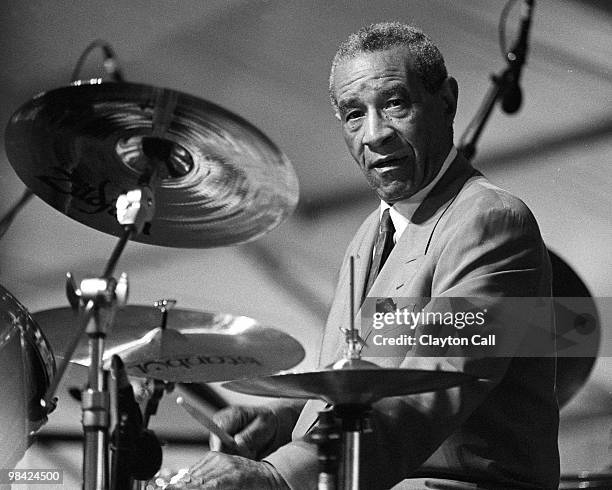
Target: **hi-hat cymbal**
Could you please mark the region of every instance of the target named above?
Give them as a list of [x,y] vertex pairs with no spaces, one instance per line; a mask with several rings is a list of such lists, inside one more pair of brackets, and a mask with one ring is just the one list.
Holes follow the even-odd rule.
[[7,156],[18,175],[33,192],[59,211],[86,225],[109,234],[121,236],[122,230],[115,217],[115,202],[119,195],[138,186],[138,181],[152,161],[150,152],[143,151],[143,141],[154,139],[164,151],[155,157],[162,161],[155,189],[156,212],[149,231],[134,237],[136,241],[166,246],[199,248],[214,247],[248,241],[260,236],[278,225],[291,213],[297,203],[298,193],[297,179],[289,160],[261,131],[240,117],[210,102],[177,91],[132,83],[101,83],[92,81],[48,91],[33,98],[14,113],[7,127],[5,140]]
[[475,379],[473,376],[459,372],[373,367],[360,367],[356,369],[340,369],[328,368],[314,372],[288,373],[234,381],[222,384],[224,388],[241,393],[260,396],[303,399],[321,399],[333,405],[352,404],[368,405],[386,397],[413,394],[444,389],[459,385]]
[[[161,329],[162,313],[154,307],[138,305],[129,305],[116,312],[113,325],[106,339],[104,360],[108,363],[112,354],[118,354],[122,359],[129,375],[179,382],[205,382],[226,381],[245,377],[269,374],[293,367],[303,359],[305,353],[299,342],[289,335],[270,327],[265,327],[248,317],[175,308],[168,311],[166,329]],[[56,308],[35,313],[33,317],[48,337],[57,357],[62,357],[80,324],[79,317],[69,308]],[[83,365],[89,365],[87,338],[83,338],[72,358],[72,362]],[[108,322],[108,313],[101,309],[101,322]]]

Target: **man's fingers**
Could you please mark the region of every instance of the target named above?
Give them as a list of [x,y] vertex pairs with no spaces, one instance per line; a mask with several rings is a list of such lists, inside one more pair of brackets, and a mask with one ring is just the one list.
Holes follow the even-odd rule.
[[251,422],[246,428],[235,435],[235,439],[237,446],[243,450],[248,450],[249,457],[255,457],[258,452],[269,444],[275,433],[276,428],[271,414],[261,414]]
[[[256,413],[250,410],[246,407],[229,407],[216,413],[213,417],[213,421],[222,429],[226,431],[228,435],[233,436],[245,428],[249,423],[253,417],[256,417]],[[232,450],[223,444],[219,437],[211,433],[209,437],[209,446],[212,451],[227,452],[236,452],[234,447]],[[240,447],[240,454],[249,457],[254,456],[253,451],[248,448]]]
[[269,445],[276,433],[276,417],[270,409],[259,407],[229,407],[216,413],[213,417],[213,421],[230,435],[234,437],[238,450],[226,447],[218,437],[211,434],[209,441],[210,450],[233,453],[237,452],[242,456],[253,459],[257,457]]
[[244,407],[229,407],[219,411],[213,416],[212,420],[228,434],[233,435],[246,426],[255,415],[250,413],[251,412]]

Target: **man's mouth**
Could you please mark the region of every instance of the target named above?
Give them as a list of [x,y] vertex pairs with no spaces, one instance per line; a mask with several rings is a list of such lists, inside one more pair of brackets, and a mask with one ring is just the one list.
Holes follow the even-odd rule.
[[375,170],[381,172],[389,170],[394,169],[402,165],[402,160],[399,158],[390,158],[386,159],[382,159],[374,162],[369,165],[370,170]]

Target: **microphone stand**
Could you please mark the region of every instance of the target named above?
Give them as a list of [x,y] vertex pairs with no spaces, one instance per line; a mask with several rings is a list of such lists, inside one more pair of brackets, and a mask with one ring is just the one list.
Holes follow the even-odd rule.
[[16,204],[4,215],[0,221],[0,238],[2,238],[9,228],[13,221],[17,215],[21,210],[34,195],[30,189],[26,189]]
[[492,84],[489,88],[481,105],[478,111],[466,129],[459,142],[458,149],[468,160],[473,160],[476,153],[476,144],[487,122],[496,103],[508,85],[510,67],[499,75],[491,75]]
[[[518,78],[523,65],[525,64],[527,51],[527,35],[530,25],[531,10],[533,6],[534,0],[527,0],[528,12],[522,21],[520,37],[513,47],[506,55],[508,66],[498,74],[491,75],[492,82],[478,111],[467,127],[459,142],[458,149],[468,160],[472,160],[476,153],[476,144],[487,122],[496,103],[501,100],[503,110],[510,114],[518,111],[520,104],[520,89],[518,85]],[[518,99],[515,104],[508,104],[509,108],[503,101],[504,97],[509,96],[512,89],[519,90],[515,95]]]

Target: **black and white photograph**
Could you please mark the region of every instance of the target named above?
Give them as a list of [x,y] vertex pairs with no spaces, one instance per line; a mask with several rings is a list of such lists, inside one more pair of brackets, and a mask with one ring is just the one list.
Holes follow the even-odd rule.
[[0,145],[0,489],[151,490],[441,490],[612,489],[612,2],[601,0],[25,0],[0,3]]

